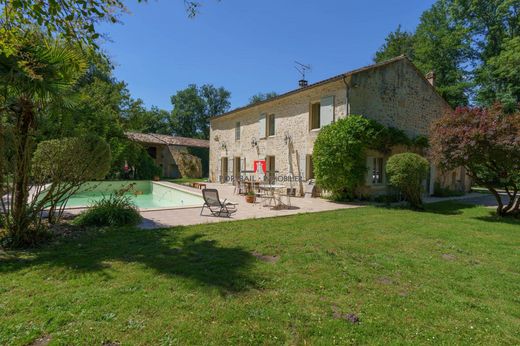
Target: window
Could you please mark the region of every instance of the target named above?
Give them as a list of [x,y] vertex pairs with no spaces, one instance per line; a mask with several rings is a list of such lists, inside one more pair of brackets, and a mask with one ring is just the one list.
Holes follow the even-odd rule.
[[267,136],[274,136],[275,134],[275,115],[273,114],[269,114],[268,117]]
[[315,103],[312,103],[310,109],[311,112],[310,117],[310,129],[319,129],[320,127],[320,118],[321,106],[319,102]]
[[147,150],[148,154],[154,159],[158,158],[157,157],[157,148],[155,147],[148,147]]
[[312,155],[306,155],[306,175],[307,179],[314,179],[314,168],[313,164]]
[[235,140],[240,140],[240,126],[241,126],[240,122],[236,122],[235,127]]
[[275,162],[275,156],[267,156],[266,159],[266,166],[267,174],[266,174],[268,178],[270,183],[276,182],[275,181],[275,175],[276,171]]
[[375,184],[382,184],[383,182],[383,158],[373,158],[372,167],[373,168],[372,173],[372,183]]

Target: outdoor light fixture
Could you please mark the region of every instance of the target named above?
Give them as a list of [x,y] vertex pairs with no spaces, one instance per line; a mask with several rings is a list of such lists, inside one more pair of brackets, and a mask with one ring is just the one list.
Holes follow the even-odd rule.
[[284,141],[286,145],[292,142],[292,136],[287,132],[285,132],[284,135]]
[[258,143],[255,137],[254,136],[251,140],[251,145],[253,148],[258,145]]
[[227,144],[224,142],[222,142],[221,145],[221,149],[223,150],[227,150]]

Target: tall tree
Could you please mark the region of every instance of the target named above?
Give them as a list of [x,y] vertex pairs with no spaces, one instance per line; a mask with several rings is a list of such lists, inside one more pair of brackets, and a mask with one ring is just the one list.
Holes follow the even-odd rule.
[[185,89],[178,91],[175,95],[171,96],[171,101],[174,108],[171,114],[171,124],[174,134],[179,136],[208,139],[209,137],[209,121],[211,117],[224,113],[230,108],[230,92],[222,87],[217,88],[209,84],[204,85],[199,88],[195,84],[191,84]]
[[467,0],[452,0],[451,10],[455,20],[462,25],[470,32],[472,40],[472,62],[475,67],[473,73],[476,85],[476,100],[483,105],[490,106],[498,99],[510,104],[520,102],[520,95],[515,90],[517,86],[517,79],[511,76],[519,74],[517,64],[510,64],[517,59],[518,51],[517,43],[520,32],[520,0],[499,0],[489,1]]
[[[489,107],[497,100],[502,102],[505,108],[511,109],[520,103],[520,93],[518,89],[518,39],[520,32],[520,0],[495,0],[491,1],[471,0],[437,0],[430,9],[424,12],[417,28],[413,35],[413,50],[408,55],[412,57],[415,64],[425,73],[432,69],[436,72],[438,89],[452,106],[465,105],[470,101]],[[389,33],[385,43],[376,54],[376,61],[383,60],[401,54],[404,39],[397,33]]]
[[424,73],[434,71],[436,75],[436,86],[441,95],[453,106],[467,105],[468,101],[468,90],[471,85],[467,78],[467,73],[465,65],[469,57],[470,44],[468,30],[454,20],[450,13],[450,3],[446,0],[439,0],[428,10],[423,13],[419,24],[416,30],[414,47],[415,53],[414,63]]
[[[1,13],[0,20],[0,39],[9,45],[15,44],[16,38],[13,34],[12,29],[18,27],[39,27],[49,34],[58,34],[70,40],[82,42],[89,46],[96,45],[96,41],[100,35],[96,27],[100,22],[110,22],[115,23],[119,21],[120,14],[128,11],[124,0],[59,0],[42,0],[38,1],[30,0],[0,0]],[[189,18],[195,16],[200,6],[200,1],[183,0]],[[141,3],[147,0],[136,0]]]
[[19,33],[15,49],[0,44],[0,85],[4,91],[4,97],[1,110],[7,116],[11,134],[11,140],[10,147],[13,154],[8,157],[0,157],[1,161],[8,160],[10,169],[6,172],[11,181],[5,185],[0,183],[0,197],[9,194],[9,207],[5,205],[3,197],[1,201],[3,211],[8,213],[8,229],[11,241],[15,245],[23,245],[33,243],[39,230],[35,228],[33,222],[38,211],[28,209],[29,187],[29,181],[31,170],[31,161],[35,143],[34,138],[37,126],[37,122],[42,110],[51,103],[65,103],[71,87],[85,71],[87,65],[85,60],[80,52],[64,42],[50,39],[37,32]]
[[276,92],[272,91],[273,92],[262,93],[258,93],[252,96],[249,100],[249,105],[253,105],[270,99],[275,97],[279,95]]
[[389,35],[385,38],[385,42],[375,54],[374,61],[378,63],[383,61],[388,60],[401,55],[405,55],[413,60],[415,56],[414,45],[414,34],[410,32],[403,31],[400,24],[396,30],[388,34]]

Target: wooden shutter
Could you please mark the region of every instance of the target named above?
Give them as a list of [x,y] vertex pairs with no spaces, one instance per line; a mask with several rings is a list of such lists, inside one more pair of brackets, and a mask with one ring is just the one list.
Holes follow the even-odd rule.
[[329,124],[331,124],[334,120],[334,96],[330,96],[326,97],[323,97],[320,101],[320,128]]
[[232,183],[231,177],[232,178],[234,178],[234,169],[233,171],[234,163],[234,159],[235,158],[232,157],[228,158],[228,183]]
[[266,115],[267,114],[263,113],[260,115],[259,122],[259,138],[265,138],[266,136]]

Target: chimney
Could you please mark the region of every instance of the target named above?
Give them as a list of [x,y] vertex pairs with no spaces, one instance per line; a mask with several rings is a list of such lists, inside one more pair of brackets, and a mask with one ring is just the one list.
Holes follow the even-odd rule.
[[300,79],[302,80],[299,80],[299,87],[302,88],[307,87],[308,85],[308,81],[304,79]]
[[428,73],[427,73],[425,77],[432,86],[435,86],[435,80],[436,78],[435,73],[436,72],[432,71]]

